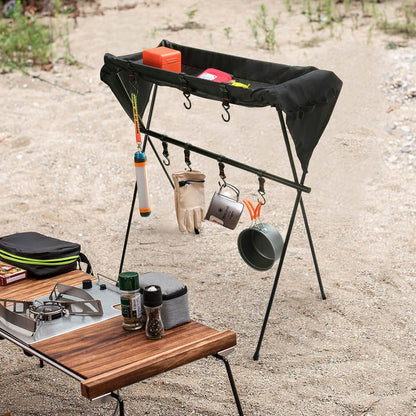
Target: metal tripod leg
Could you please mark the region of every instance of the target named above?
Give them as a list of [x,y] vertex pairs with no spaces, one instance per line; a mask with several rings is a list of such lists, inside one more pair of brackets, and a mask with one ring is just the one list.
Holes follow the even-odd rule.
[[302,198],[300,201],[300,205],[307,234],[310,247],[316,273],[320,290],[322,299],[325,301],[326,297],[323,286],[319,269],[315,252],[311,234],[305,210],[303,201]]
[[261,346],[268,320],[270,312],[273,302],[278,282],[285,257],[288,244],[298,206],[300,205],[311,251],[314,264],[322,299],[325,301],[326,297],[323,286],[317,261],[312,239],[306,213],[300,192],[298,192],[298,196],[295,202],[290,222],[281,255],[279,263],[269,301],[258,342],[256,350],[253,356],[253,360],[258,360]]
[[282,268],[286,253],[296,214],[299,203],[301,199],[301,193],[302,192],[298,191],[289,224],[281,254],[278,267],[269,300],[265,316],[263,322],[256,350],[253,356],[253,360],[258,360],[261,346],[268,320],[275,294],[278,282]]
[[239,416],[244,416],[238,394],[235,384],[230,365],[226,357],[224,357],[221,352],[213,354],[214,357],[223,361],[225,365],[227,373],[232,390],[234,398],[238,411]]
[[[275,294],[286,253],[298,207],[300,205],[305,227],[314,264],[322,299],[326,299],[315,252],[311,234],[302,197],[302,192],[298,190],[286,236],[274,282],[262,326],[256,350],[253,356],[253,360],[258,360],[261,346]],[[293,176],[296,183],[303,185],[306,175],[306,171],[303,172],[300,182],[299,182],[293,157],[289,141],[289,139],[283,116],[282,111],[278,110],[279,119],[287,150]]]
[[[303,201],[301,197],[300,203],[302,214],[312,256],[320,290],[322,299],[326,299],[321,278],[317,260],[310,230]],[[297,172],[293,157],[288,134],[284,120],[282,111],[278,109],[278,114],[281,127],[285,143],[293,177],[295,182],[299,183]],[[301,179],[300,184],[303,185],[306,177],[306,170],[304,170]]]
[[[136,199],[137,195],[137,181],[135,184],[132,201],[130,211],[124,242],[122,254],[119,267],[119,273],[121,273],[123,269],[124,262],[128,241],[134,209]],[[149,129],[153,113],[157,89],[156,85],[153,90],[151,105],[149,110],[149,114],[147,122],[146,130]],[[143,143],[143,151],[145,151],[146,146],[149,139],[148,135],[146,133]]]

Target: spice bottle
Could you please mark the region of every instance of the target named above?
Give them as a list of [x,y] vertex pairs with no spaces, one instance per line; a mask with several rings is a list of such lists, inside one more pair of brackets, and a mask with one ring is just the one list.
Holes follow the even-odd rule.
[[145,328],[147,338],[152,339],[159,339],[163,337],[164,333],[164,328],[163,323],[161,317],[161,310],[163,301],[162,296],[162,292],[160,287],[156,285],[150,285],[145,288],[143,292],[143,303],[147,318]]
[[139,290],[139,277],[137,272],[124,272],[119,274],[119,283],[121,303],[121,310],[123,318],[123,328],[127,330],[136,330],[142,328],[143,324],[142,322],[141,301]]

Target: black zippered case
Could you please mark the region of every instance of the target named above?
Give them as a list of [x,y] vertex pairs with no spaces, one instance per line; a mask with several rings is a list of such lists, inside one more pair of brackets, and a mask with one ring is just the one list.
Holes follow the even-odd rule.
[[0,237],[0,260],[26,270],[28,277],[40,279],[47,278],[75,270],[80,261],[87,263],[87,273],[91,273],[91,266],[86,256],[82,254],[80,244],[66,241],[51,237],[35,232],[23,232],[6,236]]

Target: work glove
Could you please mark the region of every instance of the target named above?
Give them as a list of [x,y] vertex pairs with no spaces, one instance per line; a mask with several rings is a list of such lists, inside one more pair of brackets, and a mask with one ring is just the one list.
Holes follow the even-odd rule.
[[172,174],[174,185],[174,191],[175,207],[178,225],[181,232],[187,231],[190,233],[194,232],[198,234],[201,227],[202,220],[204,217],[204,211],[205,203],[204,190],[205,174],[202,173],[196,170],[190,171],[183,171]]

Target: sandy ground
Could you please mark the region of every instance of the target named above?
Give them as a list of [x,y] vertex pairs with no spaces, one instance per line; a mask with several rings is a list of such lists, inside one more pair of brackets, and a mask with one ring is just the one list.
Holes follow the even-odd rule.
[[[98,15],[86,8],[86,15],[69,25],[70,48],[82,67],[70,67],[57,60],[51,73],[30,68],[30,76],[14,73],[0,76],[0,145],[2,157],[0,215],[1,235],[30,230],[80,243],[98,273],[117,277],[134,184],[133,155],[136,149],[133,125],[107,86],[100,81],[99,73],[106,51],[120,56],[155,46],[163,39],[195,47],[293,65],[311,65],[334,71],[345,83],[335,110],[312,158],[306,183],[313,189],[304,199],[327,299],[322,301],[301,217],[296,221],[258,362],[252,360],[276,269],[260,273],[249,268],[237,253],[237,236],[250,222],[246,211],[235,231],[205,221],[200,235],[182,234],[177,229],[172,190],[151,150],[148,155],[152,214],[147,220],[134,215],[124,270],[167,272],[188,285],[191,317],[216,328],[235,330],[239,341],[235,352],[229,357],[245,415],[375,416],[416,414],[415,261],[415,171],[416,137],[415,101],[416,43],[379,32],[356,4],[349,11],[349,17],[331,29],[318,30],[318,23],[308,23],[301,2],[293,2],[291,11],[282,3],[265,1],[269,17],[278,16],[276,39],[278,47],[272,52],[257,48],[247,19],[259,13],[260,1],[139,1],[134,8],[124,9],[129,3],[104,0]],[[181,92],[160,87],[152,127],[170,135],[290,178],[291,174],[274,109],[250,109],[232,106],[230,123],[221,121],[221,104],[192,97],[192,110],[185,110]],[[116,402],[90,402],[81,396],[79,384],[48,365],[40,370],[37,359],[28,357],[8,341],[0,341],[0,415],[112,415]],[[223,364],[210,357],[122,390],[127,415],[237,415]],[[261,219],[276,226],[285,235],[296,191],[274,183],[266,182],[266,200]],[[254,176],[226,166],[227,181],[239,187],[243,197],[256,198],[258,183]],[[215,161],[191,154],[192,166],[206,173],[206,204],[217,187],[218,169]],[[183,150],[171,148],[170,173],[184,169]],[[197,10],[194,19],[205,28],[174,30],[168,28],[185,24],[189,10]],[[401,45],[395,49],[385,48],[390,41]]]

